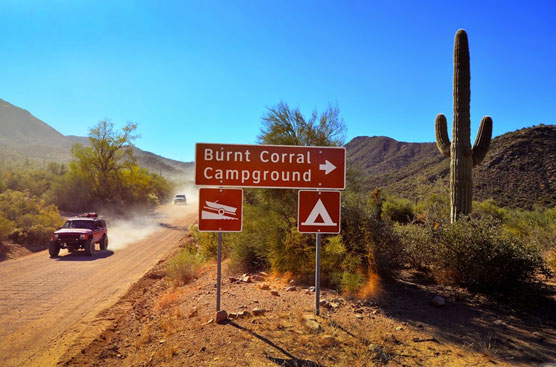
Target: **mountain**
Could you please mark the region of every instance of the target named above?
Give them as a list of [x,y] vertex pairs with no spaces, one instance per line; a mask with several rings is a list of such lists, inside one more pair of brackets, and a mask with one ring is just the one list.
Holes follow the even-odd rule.
[[[504,134],[493,139],[484,161],[473,170],[473,194],[475,200],[485,200],[491,198],[499,205],[513,207],[531,208],[536,205],[547,206],[556,206],[556,125],[540,125]],[[448,185],[450,171],[448,158],[440,154],[435,143],[407,143],[384,137],[356,137],[346,145],[349,164],[364,172],[369,190],[379,186],[389,193],[408,198],[414,197],[422,185]]]
[[[70,150],[72,145],[76,143],[88,145],[88,138],[75,136],[65,136],[44,122],[35,117],[28,111],[0,99],[0,160],[12,161],[28,159],[40,162],[48,162],[52,161],[63,162],[69,162],[72,158]],[[139,165],[151,171],[169,178],[181,180],[190,179],[193,173],[193,162],[183,162],[170,159],[133,147],[134,154]]]

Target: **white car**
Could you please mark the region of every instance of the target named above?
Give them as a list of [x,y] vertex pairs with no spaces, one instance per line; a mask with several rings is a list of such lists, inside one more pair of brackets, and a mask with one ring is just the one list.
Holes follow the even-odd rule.
[[185,195],[181,194],[174,196],[173,203],[175,205],[185,205],[187,204],[186,197]]

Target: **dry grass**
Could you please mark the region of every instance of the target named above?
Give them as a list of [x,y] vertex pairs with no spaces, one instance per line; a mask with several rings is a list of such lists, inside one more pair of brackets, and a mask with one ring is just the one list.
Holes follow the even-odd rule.
[[[148,307],[140,320],[130,319],[129,326],[122,326],[117,338],[99,346],[100,350],[117,343],[126,358],[125,362],[117,359],[105,360],[91,359],[86,361],[91,365],[97,362],[99,367],[114,367],[122,365],[193,366],[231,366],[256,367],[278,365],[333,366],[337,367],[378,366],[425,366],[429,367],[508,366],[501,359],[495,337],[471,343],[455,343],[453,339],[443,340],[441,331],[428,325],[424,328],[385,314],[386,310],[371,302],[350,301],[331,291],[324,291],[322,297],[332,302],[337,298],[341,305],[337,309],[321,308],[321,317],[315,317],[319,329],[307,324],[306,315],[312,316],[315,295],[302,289],[294,292],[286,292],[290,275],[274,274],[274,280],[268,282],[274,290],[279,290],[279,297],[271,296],[269,291],[257,288],[258,283],[231,283],[225,280],[223,284],[222,303],[228,312],[250,311],[257,306],[268,311],[262,316],[237,319],[225,324],[206,323],[214,316],[214,272],[203,275],[196,283],[174,289],[166,279],[166,287],[147,303]],[[132,341],[132,348],[125,348],[127,338]],[[430,308],[429,312],[438,313],[436,309]],[[415,300],[407,299],[406,306]],[[189,316],[194,308],[194,316]]]

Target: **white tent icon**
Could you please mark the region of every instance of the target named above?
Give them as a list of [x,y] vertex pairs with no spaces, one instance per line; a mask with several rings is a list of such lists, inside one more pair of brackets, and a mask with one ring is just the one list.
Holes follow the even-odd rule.
[[[320,198],[319,198],[317,202],[309,215],[306,220],[302,225],[307,226],[335,226],[338,224],[333,222],[330,216]],[[322,222],[316,222],[319,216],[322,218]]]

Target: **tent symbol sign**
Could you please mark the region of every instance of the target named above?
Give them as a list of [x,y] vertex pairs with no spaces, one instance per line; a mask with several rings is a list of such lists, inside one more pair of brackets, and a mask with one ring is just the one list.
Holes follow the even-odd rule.
[[340,221],[341,193],[338,191],[318,191],[300,190],[298,198],[298,230],[302,233],[340,233]]

